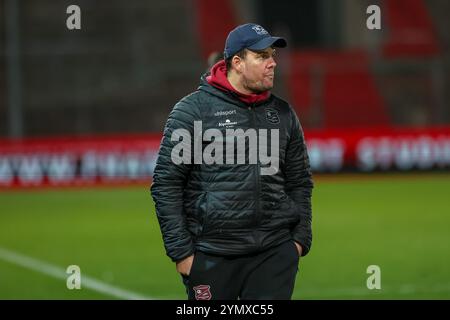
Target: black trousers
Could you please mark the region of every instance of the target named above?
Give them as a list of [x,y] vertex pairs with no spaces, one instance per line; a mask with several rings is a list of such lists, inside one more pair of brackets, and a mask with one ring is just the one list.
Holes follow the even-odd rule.
[[189,300],[287,300],[291,299],[298,269],[299,257],[294,241],[288,241],[282,244],[257,254],[233,257],[218,256],[196,252],[189,276],[182,276]]

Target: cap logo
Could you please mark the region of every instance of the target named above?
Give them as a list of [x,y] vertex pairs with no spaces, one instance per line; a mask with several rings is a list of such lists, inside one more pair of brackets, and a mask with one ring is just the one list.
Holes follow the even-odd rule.
[[254,26],[251,28],[259,35],[265,35],[269,33],[262,27],[258,25]]

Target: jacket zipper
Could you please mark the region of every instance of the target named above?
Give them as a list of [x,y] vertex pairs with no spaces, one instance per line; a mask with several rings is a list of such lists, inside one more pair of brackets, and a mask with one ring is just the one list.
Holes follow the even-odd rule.
[[[261,222],[260,203],[260,171],[259,152],[257,155],[257,163],[255,167],[255,178],[256,186],[254,194],[256,203],[256,222],[255,227],[259,226]],[[257,130],[256,125],[256,113],[254,105],[248,107],[248,109],[252,114],[252,124],[254,129]],[[261,245],[261,240],[257,233],[255,233],[255,238],[257,245],[258,249]],[[259,150],[259,141],[257,141],[257,150]]]

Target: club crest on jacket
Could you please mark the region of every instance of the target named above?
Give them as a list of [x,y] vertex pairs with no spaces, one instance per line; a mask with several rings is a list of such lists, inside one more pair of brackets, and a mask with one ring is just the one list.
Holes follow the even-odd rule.
[[211,292],[210,291],[210,286],[208,285],[200,285],[193,287],[193,289],[195,293],[195,299],[198,300],[211,300],[212,296]]
[[269,122],[273,124],[277,124],[281,122],[280,121],[278,113],[275,109],[269,108],[267,109],[266,110],[266,118]]

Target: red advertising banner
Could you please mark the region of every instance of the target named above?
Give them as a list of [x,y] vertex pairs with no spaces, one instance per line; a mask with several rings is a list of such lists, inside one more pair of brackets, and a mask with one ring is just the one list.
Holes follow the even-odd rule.
[[[134,135],[128,136],[88,137],[12,140],[0,139],[0,189],[22,187],[115,185],[139,183],[150,183],[155,165],[161,139],[161,135]],[[311,165],[313,172],[331,172],[354,171],[370,172],[383,171],[446,170],[450,168],[450,128],[408,129],[383,129],[312,131],[305,132]]]
[[82,186],[112,184],[150,183],[159,147],[161,135],[146,135],[144,136],[118,136],[102,137],[34,139],[16,140],[0,140],[0,188],[19,187],[64,186]]
[[312,170],[316,172],[339,172],[345,170],[368,172],[393,170],[398,171],[444,169],[450,168],[450,128],[444,127],[442,128],[404,129],[385,128],[358,130],[343,130],[311,131],[305,133]]

